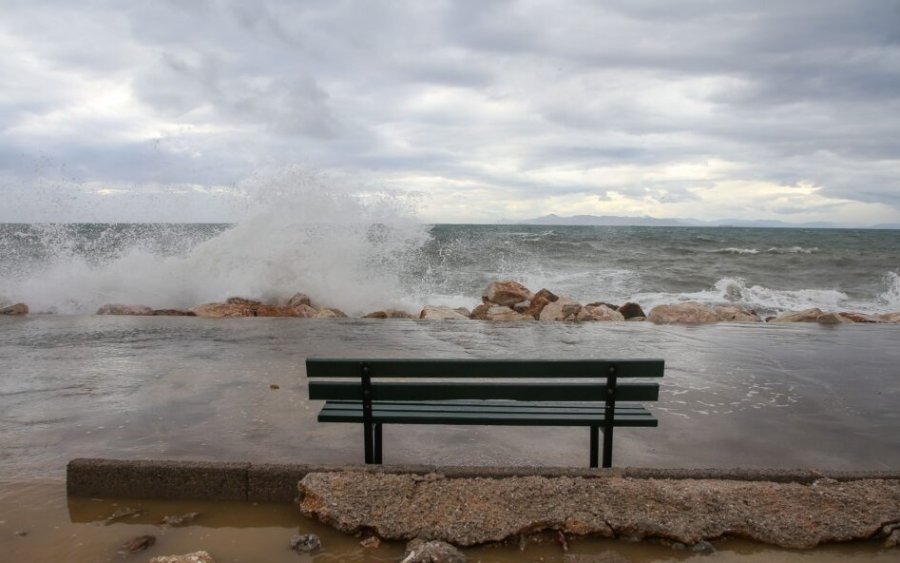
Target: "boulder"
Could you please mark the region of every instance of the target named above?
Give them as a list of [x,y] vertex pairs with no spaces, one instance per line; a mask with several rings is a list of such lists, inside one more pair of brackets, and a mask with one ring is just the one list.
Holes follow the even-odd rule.
[[285,309],[288,314],[287,316],[304,318],[316,318],[320,312],[308,304],[299,304],[292,307],[285,307]]
[[656,306],[650,312],[648,319],[652,322],[658,324],[694,324],[713,323],[719,321],[719,317],[713,309],[700,303],[692,302]]
[[900,322],[900,312],[893,312],[891,313],[886,313],[877,315],[877,318],[883,322],[889,322],[896,323]]
[[624,315],[604,304],[599,305],[586,305],[579,310],[576,316],[576,321],[625,321]]
[[422,539],[414,539],[407,544],[405,554],[400,558],[400,563],[465,563],[467,560],[465,555],[454,546],[446,542],[438,540],[427,541]]
[[245,298],[239,297],[229,297],[226,301],[227,304],[236,305],[257,306],[262,304],[262,302],[257,300],[253,300]]
[[456,309],[446,306],[436,306],[426,305],[420,313],[419,318],[425,320],[467,320],[470,315],[465,315]]
[[523,285],[517,282],[516,281],[498,281],[490,283],[484,291],[482,296],[483,302],[487,302],[499,305],[510,306],[529,300],[532,296],[530,290]]
[[761,322],[761,318],[754,311],[740,307],[731,305],[725,306],[717,306],[713,309],[719,320],[730,322]]
[[215,561],[209,553],[205,551],[199,551],[181,555],[171,555],[157,556],[150,559],[149,563],[215,563]]
[[154,315],[154,311],[152,308],[142,305],[105,304],[98,309],[96,313],[98,315]]
[[861,313],[853,312],[839,312],[838,314],[844,319],[850,322],[859,323],[877,323],[882,322],[879,318]]
[[410,319],[415,318],[413,315],[405,311],[394,309],[387,309],[372,312],[363,316],[363,318],[390,319]]
[[574,321],[581,308],[580,304],[568,298],[563,297],[551,303],[546,304],[541,311],[539,316],[539,320],[544,321]]
[[[532,316],[518,312],[507,306],[494,305],[488,304],[483,304],[474,310],[470,318],[479,318],[490,321],[502,321],[535,320]],[[476,317],[476,311],[484,305],[489,305],[481,317]]]
[[26,315],[29,313],[29,309],[27,305],[23,303],[18,303],[9,305],[0,307],[0,315]]
[[154,309],[152,313],[155,316],[196,316],[193,312],[185,310],[177,309]]
[[330,308],[325,307],[318,309],[318,313],[315,318],[349,318],[344,312],[340,310],[335,308]]
[[785,312],[768,321],[771,322],[777,323],[796,322],[817,322],[819,316],[824,315],[823,311],[817,308],[813,308],[795,312]]
[[546,289],[541,289],[531,298],[529,306],[524,312],[538,319],[544,307],[549,303],[556,302],[559,298],[558,296]]
[[647,320],[648,319],[644,316],[633,316],[635,317],[626,318],[626,322],[642,322]]
[[290,540],[290,548],[299,553],[307,553],[321,549],[322,546],[320,538],[315,534],[295,534]]
[[631,302],[627,302],[618,308],[617,311],[627,320],[637,317],[646,317],[645,313],[639,304]]
[[121,545],[118,551],[118,554],[124,556],[128,556],[145,550],[152,546],[156,543],[156,537],[152,535],[142,535],[131,539]]
[[827,325],[836,325],[854,322],[843,318],[840,314],[833,312],[827,312],[817,317],[816,322],[820,324]]
[[219,303],[208,303],[196,306],[189,310],[197,316],[207,318],[244,317],[253,315],[251,307],[239,304]]
[[311,301],[308,295],[301,293],[296,293],[286,302],[286,307],[293,308],[302,305],[311,306]]

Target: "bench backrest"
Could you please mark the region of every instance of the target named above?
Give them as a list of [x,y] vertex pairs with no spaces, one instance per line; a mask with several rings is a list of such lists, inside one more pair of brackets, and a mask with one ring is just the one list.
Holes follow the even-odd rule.
[[639,382],[619,383],[622,378],[658,378],[663,376],[664,360],[570,360],[516,359],[504,360],[460,359],[343,359],[307,358],[306,365],[310,400],[364,400],[363,387],[368,387],[371,401],[421,401],[426,400],[501,399],[527,401],[607,401],[613,395],[616,401],[658,401],[659,387],[657,383]]

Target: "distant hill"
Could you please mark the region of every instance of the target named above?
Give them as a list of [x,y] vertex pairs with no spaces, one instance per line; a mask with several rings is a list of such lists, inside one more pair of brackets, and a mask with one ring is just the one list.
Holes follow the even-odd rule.
[[578,215],[567,217],[550,214],[541,217],[516,221],[506,221],[526,225],[580,225],[603,226],[687,226],[692,223],[671,219],[660,219],[647,216],[641,217]]
[[[638,217],[585,215],[561,216],[554,214],[539,217],[515,221],[507,220],[501,222],[507,224],[536,225],[575,225],[598,226],[683,226],[769,228],[848,228],[835,223],[823,222],[791,223],[778,220],[762,220],[726,219],[715,221],[705,221],[693,219],[658,218],[648,216]],[[900,225],[894,224],[881,224],[862,228],[885,229],[900,229]]]

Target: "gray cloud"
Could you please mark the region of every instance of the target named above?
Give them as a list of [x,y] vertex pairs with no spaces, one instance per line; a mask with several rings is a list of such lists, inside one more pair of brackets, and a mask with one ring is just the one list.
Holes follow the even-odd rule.
[[[108,182],[123,186],[164,185],[232,186],[261,167],[299,163],[379,178],[440,178],[446,185],[463,184],[497,193],[496,212],[513,200],[616,192],[639,200],[660,189],[669,203],[697,200],[694,191],[720,180],[765,181],[788,185],[815,184],[823,197],[889,206],[900,217],[900,8],[891,0],[766,4],[744,1],[469,2],[324,3],[209,1],[200,2],[88,3],[39,2],[10,4],[0,25],[0,46],[13,55],[0,60],[0,81],[11,86],[0,91],[0,165],[11,183],[42,177],[31,164],[45,158],[62,164],[73,182]],[[665,167],[709,161],[731,163],[719,176],[664,176]],[[783,214],[801,214],[802,205],[777,208]],[[605,171],[627,167],[618,177]]]

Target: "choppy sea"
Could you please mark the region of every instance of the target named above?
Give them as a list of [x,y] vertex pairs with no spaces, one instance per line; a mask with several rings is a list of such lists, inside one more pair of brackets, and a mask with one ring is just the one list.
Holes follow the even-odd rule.
[[188,307],[233,296],[278,300],[302,290],[320,304],[341,308],[353,316],[391,306],[418,312],[424,304],[474,307],[488,282],[513,278],[535,291],[542,287],[580,301],[637,302],[646,307],[689,300],[713,304],[741,304],[764,314],[814,307],[870,313],[900,311],[900,230],[799,229],[476,225],[426,225],[405,221],[386,222],[358,220],[324,223],[276,220],[266,216],[237,224],[0,224],[0,300],[26,303],[35,312],[89,314],[105,303],[143,304],[156,308]]

